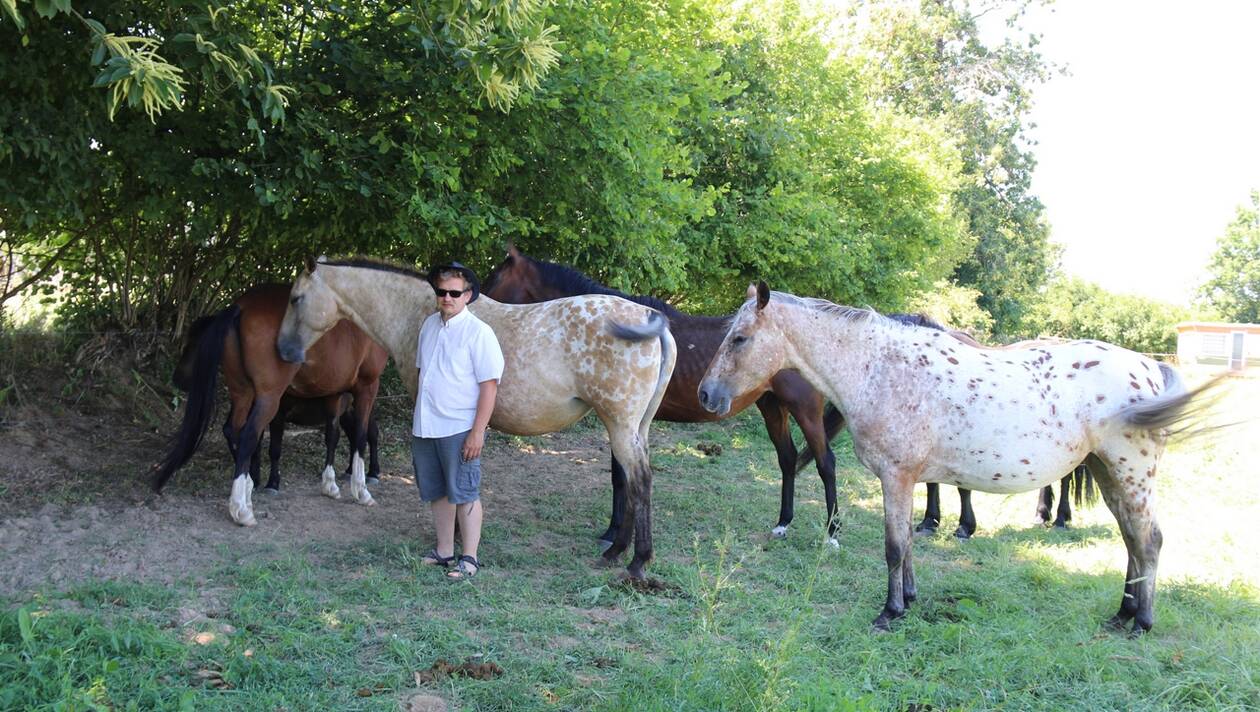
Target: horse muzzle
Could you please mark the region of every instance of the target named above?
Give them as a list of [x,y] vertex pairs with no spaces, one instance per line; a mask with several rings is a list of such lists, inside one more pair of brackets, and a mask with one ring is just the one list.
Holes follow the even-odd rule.
[[724,416],[729,412],[732,400],[728,389],[718,383],[707,380],[701,383],[697,392],[699,402],[705,409],[720,416]]
[[305,360],[305,353],[300,343],[297,343],[295,339],[288,339],[281,337],[277,343],[277,348],[280,358],[284,361],[290,363],[303,363]]

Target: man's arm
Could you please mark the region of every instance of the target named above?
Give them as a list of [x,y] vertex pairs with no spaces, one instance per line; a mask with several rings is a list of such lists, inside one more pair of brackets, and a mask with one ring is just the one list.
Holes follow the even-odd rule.
[[479,383],[479,393],[473,427],[464,441],[462,456],[465,461],[470,461],[479,457],[483,448],[485,439],[485,431],[488,426],[495,404],[498,382],[492,379]]

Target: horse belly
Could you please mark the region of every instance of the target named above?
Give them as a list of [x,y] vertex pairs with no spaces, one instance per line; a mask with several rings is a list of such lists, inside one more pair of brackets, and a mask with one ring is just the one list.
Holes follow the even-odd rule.
[[996,493],[1013,493],[1033,490],[1058,481],[1083,460],[1090,450],[1082,433],[1062,431],[1015,432],[1008,438],[968,439],[942,453],[929,464],[922,481],[940,482],[980,491]]

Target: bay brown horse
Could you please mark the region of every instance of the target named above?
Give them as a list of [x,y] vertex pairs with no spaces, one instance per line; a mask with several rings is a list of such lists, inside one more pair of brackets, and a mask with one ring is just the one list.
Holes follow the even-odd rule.
[[[287,424],[322,427],[324,433],[325,447],[325,471],[333,467],[337,448],[342,430],[351,444],[355,441],[357,417],[352,408],[350,394],[343,393],[322,398],[306,399],[286,394],[269,426],[269,475],[264,487],[261,483],[261,443],[254,451],[250,465],[250,474],[256,490],[260,485],[265,493],[279,494],[281,481],[279,467]],[[185,344],[172,377],[174,385],[186,394],[193,386],[196,358],[204,331],[214,320],[214,315],[206,315],[194,321],[185,339]],[[379,436],[376,416],[374,412],[369,419],[367,439],[369,458],[367,480],[370,484],[379,479]],[[224,434],[229,446],[229,455],[235,460],[235,446],[229,425],[231,418],[230,414],[224,426]],[[347,476],[351,467],[347,464]]]
[[[532,435],[562,430],[593,410],[607,429],[613,453],[627,466],[627,524],[604,554],[604,562],[615,562],[634,539],[634,555],[627,569],[630,576],[641,579],[652,555],[651,508],[652,473],[649,460],[648,431],[674,368],[676,348],[665,317],[659,312],[616,297],[594,295],[529,305],[507,305],[484,295],[466,307],[494,330],[506,361],[490,426],[509,434]],[[410,268],[364,259],[321,261],[311,260],[294,285],[276,346],[284,359],[297,364],[310,357],[309,349],[342,318],[350,319],[390,351],[413,400],[417,391],[416,353],[421,322],[436,311],[436,295],[424,276]]]
[[[234,461],[232,492],[228,503],[231,519],[244,527],[256,524],[252,503],[253,479],[249,473],[264,427],[273,422],[286,398],[320,399],[328,411],[336,411],[343,393],[350,393],[356,419],[351,446],[351,471],[362,473],[373,405],[388,353],[348,321],[331,328],[326,338],[312,346],[309,362],[301,365],[284,362],[276,351],[275,342],[289,297],[289,285],[267,284],[250,289],[202,325],[191,368],[184,372],[188,395],[182,420],[169,450],[151,477],[154,489],[160,491],[172,475],[189,460],[203,439],[215,410],[218,377],[221,370],[229,393],[230,411],[223,430]],[[327,465],[322,476],[321,490],[330,497],[340,497],[334,469]],[[351,494],[360,504],[373,504],[365,486],[356,487],[352,474]]]
[[729,409],[732,396],[784,368],[796,368],[846,414],[857,458],[881,480],[884,504],[888,596],[873,626],[884,630],[918,596],[912,561],[912,493],[915,482],[943,482],[988,492],[1009,493],[1041,488],[1084,460],[1118,523],[1128,552],[1122,604],[1109,624],[1119,628],[1132,621],[1134,634],[1152,628],[1155,583],[1162,537],[1153,512],[1153,488],[1160,457],[1171,433],[1181,432],[1203,404],[1197,398],[1220,379],[1190,391],[1173,368],[1125,349],[1097,341],[1079,341],[1005,350],[976,349],[934,331],[899,324],[873,312],[770,291],[764,283],[752,285],[699,389],[700,401],[719,414]]
[[[797,373],[785,369],[733,400],[729,413],[719,416],[703,408],[695,394],[700,381],[727,330],[730,317],[690,316],[655,297],[630,295],[608,288],[573,268],[533,258],[508,245],[506,258],[488,275],[482,293],[504,303],[527,304],[586,294],[613,295],[660,310],[670,318],[670,329],[679,344],[678,361],[656,418],[672,422],[712,422],[731,416],[756,403],[776,451],[781,474],[780,513],[771,535],[785,537],[794,516],[795,477],[808,461],[815,461],[825,494],[827,541],[835,547],[836,515],[835,459],[829,443],[844,425],[843,416],[824,424],[824,398]],[[600,540],[612,541],[623,520],[625,471],[614,455],[611,468],[613,503],[610,525]],[[796,421],[807,441],[799,456],[791,434],[789,415]],[[900,314],[893,317],[930,328],[944,328],[922,315]],[[827,412],[838,414],[830,405]]]

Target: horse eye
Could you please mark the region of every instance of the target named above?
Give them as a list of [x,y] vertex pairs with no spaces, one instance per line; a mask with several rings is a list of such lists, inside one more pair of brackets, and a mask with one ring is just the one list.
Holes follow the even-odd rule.
[[291,298],[290,303],[293,305],[297,305],[303,298],[302,294]]
[[740,346],[748,341],[748,337],[742,335],[738,335],[733,338],[731,342],[733,346]]

